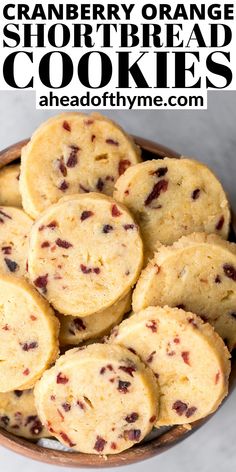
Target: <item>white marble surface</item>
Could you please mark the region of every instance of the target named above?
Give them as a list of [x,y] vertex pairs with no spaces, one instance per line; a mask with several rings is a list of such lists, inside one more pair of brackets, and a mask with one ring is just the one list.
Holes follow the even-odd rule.
[[[208,111],[117,111],[106,113],[116,120],[130,132],[161,142],[175,149],[184,154],[192,155],[209,164],[219,176],[230,195],[234,207],[236,208],[236,92],[212,92],[209,96],[209,106]],[[114,469],[114,471],[141,472],[147,469],[151,472],[158,470],[168,472],[232,472],[236,470],[236,390],[215,416],[204,427],[180,444],[160,456],[137,465]],[[0,148],[4,148],[14,142],[30,135],[39,123],[57,112],[36,111],[33,92],[0,92]],[[65,472],[71,470],[40,464],[16,455],[9,451],[0,447],[0,472],[14,472],[18,470],[25,472],[54,472],[61,470]]]

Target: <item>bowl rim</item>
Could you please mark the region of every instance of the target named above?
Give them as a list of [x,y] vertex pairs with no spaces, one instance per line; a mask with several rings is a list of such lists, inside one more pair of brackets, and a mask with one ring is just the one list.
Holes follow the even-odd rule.
[[[68,452],[46,448],[28,440],[14,435],[0,428],[0,445],[14,452],[31,459],[41,462],[65,467],[76,468],[103,468],[114,467],[133,464],[156,456],[167,450],[186,438],[207,422],[216,412],[189,425],[174,426],[161,435],[149,441],[140,443],[127,450],[115,455],[101,456],[76,452]],[[166,157],[175,158],[180,158],[181,154],[171,149],[156,142],[137,136],[133,136],[136,143],[141,149],[143,153],[147,155],[149,159],[162,158]],[[22,147],[28,143],[29,139],[25,139],[10,146],[0,152],[0,168],[15,161],[20,158],[20,154]],[[230,378],[230,384],[229,393],[232,393],[236,385],[236,362],[233,362]],[[234,213],[232,213],[232,223],[233,233],[236,238],[236,219]]]

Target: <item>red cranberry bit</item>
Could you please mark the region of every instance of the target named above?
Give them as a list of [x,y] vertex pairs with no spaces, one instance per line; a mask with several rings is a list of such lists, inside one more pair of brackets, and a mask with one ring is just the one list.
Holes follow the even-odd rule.
[[126,416],[125,421],[128,423],[132,423],[136,422],[139,417],[138,413],[134,412]]
[[58,238],[55,242],[57,246],[61,248],[68,249],[72,247],[73,247],[73,245],[67,241],[65,240],[61,240],[63,239]]
[[60,372],[57,376],[56,380],[57,384],[64,384],[68,383],[69,379],[65,375]]
[[122,215],[122,214],[116,205],[114,205],[116,204],[112,205],[111,212],[112,216],[114,217],[118,217]]
[[40,434],[43,430],[43,426],[40,420],[39,419],[38,417],[34,422],[30,429],[30,431],[32,435],[36,435],[36,436]]
[[9,331],[10,329],[8,324],[7,324],[3,326],[2,329],[2,330]]
[[12,252],[12,247],[10,246],[6,246],[2,247],[2,252],[6,255],[10,255]]
[[11,220],[12,220],[12,217],[2,210],[0,210],[0,214],[5,217]]
[[20,344],[22,347],[23,351],[29,352],[27,351],[35,349],[38,347],[38,343],[36,342],[30,342],[32,343],[27,343],[21,344],[20,342]]
[[30,315],[30,319],[33,321],[36,321],[37,319],[38,318],[34,315]]
[[119,142],[110,138],[108,139],[106,139],[106,143],[111,145],[118,146],[119,146]]
[[233,280],[234,281],[236,281],[236,270],[233,265],[226,263],[223,267],[225,275],[229,278]]
[[194,415],[195,411],[196,413],[197,408],[193,406],[193,407],[188,408],[188,409],[185,416],[188,418],[189,418]]
[[60,189],[63,193],[64,192],[69,188],[69,184],[64,180],[63,180],[60,185],[59,187],[59,191]]
[[197,200],[199,198],[200,194],[200,189],[198,188],[196,189],[192,192],[192,196],[191,196],[193,200]]
[[117,444],[115,442],[111,442],[111,447],[110,445],[111,449],[116,450],[117,448]]
[[23,391],[18,390],[14,390],[14,393],[17,397],[21,397],[23,395]]
[[141,430],[137,429],[133,429],[131,430],[125,430],[124,432],[124,436],[125,440],[136,441],[136,442],[140,440],[141,432]]
[[78,157],[77,155],[80,149],[79,147],[75,146],[70,146],[71,151],[68,159],[66,165],[69,168],[73,168],[77,165],[78,161]]
[[48,241],[45,241],[41,244],[41,248],[46,248],[50,247],[50,243]]
[[65,442],[70,446],[68,447],[74,447],[76,444],[73,443],[70,439],[66,433],[62,432],[60,432],[60,435],[62,439]]
[[123,225],[123,226],[126,231],[130,230],[137,229],[137,226],[133,224],[127,224]]
[[146,362],[149,363],[151,363],[153,360],[154,356],[156,353],[156,351],[153,351],[147,358]]
[[73,322],[74,327],[75,325],[76,330],[81,331],[82,331],[86,330],[86,326],[81,318],[78,317],[74,319]]
[[154,423],[156,420],[157,418],[154,414],[149,420],[150,423]]
[[131,383],[127,381],[125,381],[119,380],[118,383],[118,391],[125,394],[128,393],[128,388],[130,387]]
[[53,230],[57,227],[58,227],[58,225],[57,221],[54,220],[50,222],[47,226],[49,228]]
[[103,226],[103,228],[102,232],[106,234],[111,233],[109,232],[113,231],[113,226],[112,226],[108,224],[107,224]]
[[133,372],[137,371],[136,370],[136,366],[132,365],[133,366],[129,365],[131,366],[121,366],[120,365],[119,370],[121,370],[126,373],[132,377],[133,377]]
[[96,267],[92,269],[93,273],[97,274],[96,275],[100,274],[101,271],[100,268]]
[[181,353],[181,355],[183,359],[183,360],[186,364],[190,366],[189,353],[188,351],[185,351]]
[[63,127],[66,131],[70,132],[71,131],[71,127],[69,123],[66,121],[63,122]]
[[95,142],[94,141],[96,137],[97,136],[93,134],[91,137],[91,142]]
[[197,322],[194,320],[195,319],[191,317],[189,318],[188,319],[189,324],[191,324],[194,328],[198,328]]
[[158,178],[163,177],[165,176],[168,171],[168,168],[166,167],[162,167],[158,168],[154,173],[153,171],[152,175],[156,175]]
[[19,269],[19,265],[14,261],[8,258],[4,258],[4,260],[10,272],[14,273],[15,272]]
[[106,367],[102,367],[100,370],[100,374],[103,375],[105,373],[106,369]]
[[83,264],[81,264],[80,267],[81,271],[85,274],[88,274],[92,272],[92,269],[88,267]]
[[104,185],[104,181],[100,178],[99,178],[96,185],[96,189],[101,192],[103,191]]
[[114,180],[115,180],[113,176],[107,175],[109,176],[106,176],[105,180],[108,181],[114,182]]
[[150,328],[152,332],[155,333],[157,332],[157,322],[155,320],[151,320],[146,323],[146,326],[149,330]]
[[45,229],[45,225],[41,225],[39,228],[39,230],[40,232],[44,230]]
[[47,274],[43,276],[40,276],[34,280],[34,284],[37,288],[42,289],[45,293],[48,282],[48,274]]
[[125,159],[124,160],[120,160],[118,168],[119,177],[120,176],[131,166],[131,162],[129,160]]
[[51,395],[50,398],[52,401],[55,401],[56,397],[55,395]]
[[78,406],[83,410],[85,410],[85,405],[82,401],[78,400],[77,403]]
[[173,341],[175,344],[179,344],[180,342],[180,341],[179,337],[175,337]]
[[178,400],[173,404],[172,409],[175,410],[178,415],[181,416],[185,413],[186,413],[186,412],[188,408],[187,404],[179,400]]
[[1,417],[0,416],[0,420],[5,427],[7,427],[9,424],[10,420],[8,416],[6,415]]
[[222,215],[217,224],[216,225],[216,230],[220,231],[222,228],[224,224],[225,219],[223,215]]
[[31,371],[27,368],[23,371],[23,375],[28,376],[30,372]]
[[146,199],[144,203],[146,207],[147,206],[153,201],[153,200],[158,198],[162,192],[163,193],[166,192],[168,188],[168,181],[163,179],[164,180],[161,180],[154,185],[152,190],[151,192]]
[[81,215],[80,220],[83,221],[93,216],[95,214],[91,211],[83,211]]
[[219,370],[215,376],[215,385],[218,384],[220,377],[220,373]]
[[84,193],[88,193],[91,191],[85,187],[81,184],[79,184],[79,185],[80,191],[81,189]]
[[100,436],[97,436],[96,441],[94,446],[94,450],[96,450],[98,452],[103,452],[104,449],[107,443],[107,441]]
[[217,284],[221,283],[221,278],[218,274],[215,278],[215,283]]
[[65,412],[67,412],[71,410],[71,405],[70,404],[66,402],[67,403],[63,403],[62,406]]
[[58,166],[61,173],[65,178],[67,175],[67,169],[64,162],[64,158],[62,156],[58,161]]

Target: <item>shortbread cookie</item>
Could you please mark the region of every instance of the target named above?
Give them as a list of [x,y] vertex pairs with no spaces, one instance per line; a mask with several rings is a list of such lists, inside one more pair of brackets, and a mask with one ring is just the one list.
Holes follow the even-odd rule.
[[58,339],[59,323],[48,303],[23,279],[12,276],[0,275],[0,297],[1,301],[0,324],[0,392],[8,392],[16,389],[21,390],[31,388],[42,374],[44,370],[54,362],[58,353]]
[[101,192],[112,196],[115,181],[130,166],[136,164],[140,161],[140,151],[129,136],[117,125],[105,117],[98,114],[86,115],[79,113],[67,113],[52,118],[42,125],[33,135],[29,143],[22,151],[22,162],[20,180],[20,187],[25,211],[35,219],[44,209],[57,202],[64,194],[73,194],[91,192]]
[[222,240],[219,236],[201,233],[183,237],[170,247],[161,247],[156,253],[153,259],[143,271],[133,294],[133,308],[135,312],[152,305],[163,306],[167,304],[171,306],[180,306],[187,310],[192,311],[213,325],[217,331],[223,338],[231,351],[236,345],[236,245]]
[[60,325],[60,336],[59,334],[60,345],[78,345],[85,341],[97,339],[109,333],[109,332],[115,325],[120,323],[123,317],[131,308],[131,291],[123,299],[118,301],[113,305],[100,313],[96,313],[85,318],[66,316],[58,314]]
[[30,279],[58,312],[67,315],[83,317],[104,310],[126,295],[137,280],[143,263],[142,241],[139,234],[139,230],[128,210],[118,204],[111,198],[104,195],[92,193],[74,196],[65,199],[47,209],[36,222],[31,232],[28,264]]
[[110,337],[110,342],[116,343],[126,346],[138,355],[155,372],[160,388],[160,414],[155,426],[171,425],[188,423],[204,417],[215,411],[228,392],[228,379],[230,368],[229,353],[222,340],[214,331],[212,327],[193,314],[176,308],[150,307],[122,322],[120,326],[114,329],[114,334]]
[[152,255],[159,242],[166,244],[171,244],[183,235],[198,231],[203,231],[207,233],[216,233],[226,240],[228,235],[230,218],[229,204],[223,189],[220,183],[211,171],[204,165],[189,159],[174,159],[166,158],[162,160],[153,160],[138,164],[127,170],[117,181],[115,187],[114,198],[127,206],[133,214],[140,226],[147,255]]
[[19,189],[20,165],[16,164],[17,165],[10,165],[3,167],[0,171],[0,205],[16,207],[22,208],[22,201]]
[[16,391],[5,393],[0,393],[0,427],[17,436],[23,437],[28,439],[35,440],[39,438],[49,437],[51,435],[42,424],[38,416],[37,411],[35,406],[33,390],[24,390],[26,391],[14,390]]
[[103,454],[116,454],[141,441],[151,430],[158,414],[158,403],[159,397],[155,379],[150,369],[144,366],[138,357],[123,347],[98,344],[94,344],[84,348],[70,350],[57,361],[56,365],[45,373],[36,386],[35,391],[36,404],[41,420],[51,433],[67,446],[84,453]]
[[18,276],[23,276],[26,272],[26,265],[28,253],[29,234],[33,223],[30,217],[21,209],[10,207],[0,207],[0,229],[1,227],[0,236],[0,272],[7,273],[5,274],[13,273]]

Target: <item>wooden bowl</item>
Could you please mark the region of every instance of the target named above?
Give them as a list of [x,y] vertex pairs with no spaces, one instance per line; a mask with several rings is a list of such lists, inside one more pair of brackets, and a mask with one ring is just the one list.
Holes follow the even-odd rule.
[[[68,467],[95,468],[112,467],[130,464],[150,458],[160,454],[187,437],[208,421],[212,414],[206,418],[192,423],[189,428],[185,426],[177,426],[155,430],[153,438],[117,455],[111,455],[106,458],[96,455],[84,454],[76,452],[67,452],[46,448],[22,438],[17,437],[6,431],[0,428],[0,445],[29,458],[46,463]],[[158,158],[171,157],[179,158],[180,154],[162,145],[134,136],[136,143],[141,147],[144,160]],[[25,140],[11,146],[0,152],[0,168],[15,161],[20,159],[21,149],[29,140]],[[236,385],[236,363],[233,359],[232,366],[232,371],[230,377],[230,384],[229,393],[231,393]],[[234,214],[232,217],[231,239],[236,240],[236,226]]]

